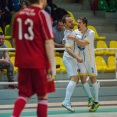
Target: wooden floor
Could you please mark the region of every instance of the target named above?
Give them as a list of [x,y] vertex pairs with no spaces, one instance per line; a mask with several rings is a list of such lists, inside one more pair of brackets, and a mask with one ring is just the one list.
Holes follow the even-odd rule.
[[[48,117],[117,117],[117,101],[101,101],[100,104],[100,106],[96,112],[91,113],[87,110],[89,110],[89,107],[87,107],[87,102],[72,102],[72,106],[75,110],[75,112],[73,113],[70,112],[61,106],[61,103],[48,103]],[[27,104],[25,109],[23,111],[21,115],[21,117],[36,117],[36,105],[38,104]],[[13,105],[0,105],[0,117],[10,117],[13,109]]]

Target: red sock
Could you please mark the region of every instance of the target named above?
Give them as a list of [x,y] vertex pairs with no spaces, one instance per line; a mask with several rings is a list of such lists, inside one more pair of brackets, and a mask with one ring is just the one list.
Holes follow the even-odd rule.
[[37,109],[37,113],[38,117],[47,117],[47,100],[39,100]]
[[19,97],[15,102],[14,107],[13,116],[15,117],[19,117],[21,113],[24,108],[27,101],[28,100],[24,97]]

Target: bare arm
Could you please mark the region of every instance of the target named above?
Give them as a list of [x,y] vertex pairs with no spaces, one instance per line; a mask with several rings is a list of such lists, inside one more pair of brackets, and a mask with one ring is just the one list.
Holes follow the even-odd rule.
[[54,42],[55,47],[62,48],[64,48],[64,45],[63,44],[59,44]]
[[51,40],[46,40],[45,42],[45,46],[46,52],[50,65],[52,72],[52,78],[54,78],[54,74],[55,64],[54,51],[54,42],[51,38]]
[[78,62],[82,63],[83,61],[80,57],[76,56],[71,50],[70,48],[66,48],[66,52],[71,56],[77,60]]

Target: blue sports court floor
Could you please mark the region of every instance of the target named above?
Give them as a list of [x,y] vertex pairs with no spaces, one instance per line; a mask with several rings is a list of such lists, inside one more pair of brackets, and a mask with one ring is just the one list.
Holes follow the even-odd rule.
[[[48,117],[117,117],[117,101],[100,101],[100,106],[98,110],[97,111],[92,113],[88,112],[89,107],[87,107],[87,102],[72,102],[72,105],[75,110],[76,110],[75,113],[72,113],[68,111],[60,105],[62,104],[60,103],[49,103],[48,106],[49,107],[48,110]],[[36,117],[36,104],[27,104],[26,107],[23,112],[21,116],[22,117]],[[13,106],[14,105],[0,105],[0,117],[10,117],[12,112]]]

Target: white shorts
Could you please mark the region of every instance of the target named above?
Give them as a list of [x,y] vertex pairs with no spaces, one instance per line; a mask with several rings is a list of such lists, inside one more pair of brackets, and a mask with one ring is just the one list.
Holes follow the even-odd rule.
[[80,76],[86,75],[93,76],[97,76],[97,72],[96,65],[94,61],[90,61],[92,62],[79,63],[78,64],[78,69],[79,67],[78,72]]
[[77,69],[78,71],[78,65],[76,59],[63,56],[63,63],[65,66],[67,73],[69,79],[71,76],[75,76],[78,75]]

